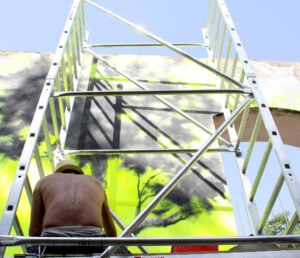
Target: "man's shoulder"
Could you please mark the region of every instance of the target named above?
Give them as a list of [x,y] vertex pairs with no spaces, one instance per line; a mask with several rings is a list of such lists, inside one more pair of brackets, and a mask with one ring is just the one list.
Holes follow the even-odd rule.
[[96,183],[102,185],[101,181],[96,177],[95,176],[87,175],[79,175],[83,177],[83,178],[87,178],[85,179],[93,181]]
[[56,173],[54,173],[52,174],[46,175],[39,180],[39,182],[47,181],[48,180],[54,177],[56,177]]
[[60,176],[61,175],[58,175],[62,173],[52,173],[54,174],[45,175],[44,177],[40,178],[38,182],[37,183],[36,187],[38,187],[44,184],[46,184],[52,181],[57,181]]
[[38,187],[45,182],[46,182],[53,177],[53,174],[49,175],[47,175],[39,179],[36,185],[36,189]]
[[89,175],[75,174],[70,174],[58,173],[55,173],[48,175],[42,178],[38,181],[38,184],[41,184],[53,181],[54,180],[59,180],[59,178],[63,179],[64,178],[71,177],[69,176],[77,178],[78,176],[79,180],[81,180],[93,182],[102,186],[102,185],[101,181],[97,178],[93,176]]

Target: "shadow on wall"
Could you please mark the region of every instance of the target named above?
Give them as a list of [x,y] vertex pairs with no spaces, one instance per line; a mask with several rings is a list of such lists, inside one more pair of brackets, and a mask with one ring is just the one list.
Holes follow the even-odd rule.
[[[208,136],[196,126],[179,115],[172,109],[153,96],[138,96],[130,96],[77,98],[67,141],[68,148],[81,150],[108,149],[136,149],[199,148],[203,140]],[[107,184],[108,192],[112,192],[113,203],[120,203],[116,209],[122,210],[122,202],[126,206],[131,205],[133,217],[137,215],[160,191],[166,184],[192,157],[194,153],[152,154],[133,154],[127,155],[122,154],[85,156],[80,157],[82,163],[91,162],[94,174]],[[226,183],[220,158],[217,154],[209,153],[199,159],[185,177],[160,205],[156,208],[135,233],[140,233],[144,228],[155,227],[166,227],[196,216],[205,211],[213,210],[213,200],[219,197],[226,199],[225,187]],[[212,117],[216,112],[207,110],[217,110],[215,100],[202,96],[164,96],[165,100],[180,108],[184,112],[209,128],[213,123]],[[87,87],[88,91],[125,90],[138,90],[128,82],[118,82],[106,79],[116,77],[112,71],[100,70],[96,60],[94,58],[90,73],[95,76],[90,78]],[[152,89],[169,88],[173,89],[182,88],[182,85],[166,85],[162,83],[151,83],[141,77],[143,84]],[[142,74],[143,67],[135,63],[129,73],[137,75]],[[119,214],[126,214],[125,209]],[[126,186],[122,185],[126,179]],[[130,205],[126,199],[130,201]]]

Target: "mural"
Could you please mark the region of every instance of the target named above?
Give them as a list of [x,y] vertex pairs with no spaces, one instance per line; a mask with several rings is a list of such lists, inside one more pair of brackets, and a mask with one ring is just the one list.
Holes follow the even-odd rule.
[[[0,165],[1,169],[0,176],[0,185],[1,189],[0,194],[0,212],[2,214],[14,175],[18,164],[18,160],[25,140],[27,136],[28,131],[45,78],[48,71],[51,58],[52,55],[47,53],[43,54],[25,52],[0,52],[0,83],[1,87],[0,96],[1,120],[0,139]],[[19,210],[19,213],[25,228],[28,228],[28,215],[30,210],[30,206],[27,200],[22,197]],[[17,253],[21,253],[21,248],[8,248],[7,256]],[[24,234],[28,234],[25,230]],[[16,234],[14,231],[12,234]]]
[[[124,154],[69,155],[81,164],[86,173],[98,177],[105,186],[113,212],[118,219],[118,229],[119,235],[136,218],[182,168],[193,155],[193,150],[199,148],[208,135],[198,125],[186,119],[172,107],[175,106],[193,119],[199,121],[209,129],[213,130],[216,122],[211,118],[219,112],[219,98],[190,95],[186,97],[179,95],[164,95],[163,97],[136,95],[134,96],[113,96],[86,98],[77,98],[67,141],[66,149],[92,150],[97,149],[124,149],[165,150],[169,148],[190,148],[190,152],[164,154],[152,152]],[[236,229],[227,189],[221,158],[215,152],[207,152],[193,166],[167,196],[160,201],[143,222],[139,224],[133,234],[140,237],[199,236],[236,235]],[[1,189],[0,196],[0,210],[2,214],[18,161],[45,78],[52,58],[52,54],[0,52],[0,81],[1,85],[0,98],[1,118],[0,143],[0,163],[1,167],[0,180]],[[214,87],[211,75],[183,59],[175,57],[141,56],[111,56],[104,56],[104,61],[119,69],[148,89],[176,89],[195,88],[208,85]],[[87,55],[80,85],[81,89],[100,91],[116,89],[121,90],[142,90],[112,69]],[[278,106],[278,98],[269,97],[268,90],[272,90],[273,95],[283,89],[273,90],[278,85],[271,82],[269,73],[284,77],[291,87],[297,84],[299,65],[253,62],[254,69],[259,76],[270,106]],[[21,196],[18,214],[25,235],[27,235],[30,204],[25,194]],[[290,142],[286,139],[286,122],[280,120],[299,113],[279,113],[274,110],[273,114],[285,142]],[[280,107],[289,108],[292,103],[298,103],[297,91],[289,102],[281,100]],[[6,256],[22,252],[19,247],[15,248],[9,247]],[[151,247],[151,251],[169,252],[171,247]],[[29,178],[33,187],[38,177],[30,170]],[[50,165],[45,173],[51,173]],[[131,246],[131,251],[140,251]],[[41,140],[40,144],[42,151],[44,144]],[[295,92],[295,87],[287,90]],[[292,105],[298,111],[298,105]],[[47,164],[47,156],[43,160]],[[216,143],[211,147],[217,147]]]
[[[142,153],[83,156],[71,156],[83,166],[87,174],[92,174],[97,177],[104,183],[112,209],[122,224],[118,225],[119,234],[141,213],[159,192],[171,179],[191,158],[195,149],[199,148],[203,140],[209,135],[192,122],[185,119],[170,107],[165,105],[164,100],[177,107],[186,114],[210,128],[214,126],[212,116],[218,112],[218,100],[202,96],[164,96],[162,101],[154,96],[147,97],[142,96],[77,98],[65,149],[135,149],[164,150],[168,148],[189,148],[191,152],[179,153]],[[218,154],[207,152],[186,174],[176,187],[163,199],[157,205],[133,233],[137,236],[159,237],[176,236],[201,236],[232,235],[236,234],[233,215],[227,191],[226,181],[221,160]],[[5,185],[5,191],[1,192],[2,201],[0,208],[2,213],[16,166],[51,59],[51,54],[23,53],[8,53],[1,55],[1,84],[5,86],[1,93],[1,186]],[[106,61],[115,64],[142,83],[146,87],[153,89],[171,89],[200,87],[211,83],[207,76],[191,64],[189,72],[184,68],[187,64],[180,58],[166,58],[163,63],[161,57],[118,57],[113,55],[105,57]],[[101,91],[108,89],[139,90],[133,85],[116,74],[114,70],[102,66],[104,65],[88,56],[84,73],[88,74],[89,80],[83,78],[80,86],[84,89]],[[18,209],[25,234],[28,227],[29,201],[22,198]],[[152,247],[153,251],[170,251],[170,247]],[[10,253],[18,252],[14,249],[8,248]],[[171,65],[175,67],[170,73]],[[191,74],[195,75],[191,81]]]
[[[200,121],[204,126],[213,130],[214,125],[212,117],[219,111],[219,101],[208,96],[198,95],[169,95],[163,96],[163,101],[155,96],[133,95],[135,96],[99,97],[77,99],[75,115],[71,124],[67,141],[68,149],[126,149],[165,150],[169,148],[179,149],[183,148],[198,149],[202,143],[209,135],[196,125],[171,108],[172,104],[195,120]],[[155,208],[133,233],[138,236],[184,236],[235,235],[235,227],[220,156],[212,151],[202,156],[174,189]],[[129,225],[147,206],[160,191],[193,156],[193,152],[165,154],[164,153],[143,153],[121,154],[80,157],[81,162],[91,162],[94,174],[105,183],[113,210],[124,225]],[[145,59],[134,56],[119,57],[113,56],[105,56],[105,61],[138,81],[144,87],[148,89],[180,89],[201,87],[211,83],[211,79],[199,71],[199,75],[194,77],[195,81],[191,81],[189,75],[185,73],[184,66],[188,65],[180,58],[173,58],[149,57]],[[89,69],[89,80],[86,88],[91,91],[120,90],[142,90],[125,80],[113,70],[104,65],[99,61],[92,59]],[[160,251],[170,251],[170,247],[153,248]],[[190,64],[191,73],[196,73],[193,69],[199,69]],[[78,121],[84,121],[79,127]],[[164,101],[168,101],[169,105],[165,105]],[[217,148],[217,143],[212,146]]]

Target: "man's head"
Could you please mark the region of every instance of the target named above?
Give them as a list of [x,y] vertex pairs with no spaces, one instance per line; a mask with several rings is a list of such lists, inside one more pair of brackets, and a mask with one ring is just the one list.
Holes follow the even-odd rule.
[[64,173],[73,172],[79,174],[84,174],[83,170],[78,166],[76,164],[73,160],[62,160],[57,163],[54,173]]

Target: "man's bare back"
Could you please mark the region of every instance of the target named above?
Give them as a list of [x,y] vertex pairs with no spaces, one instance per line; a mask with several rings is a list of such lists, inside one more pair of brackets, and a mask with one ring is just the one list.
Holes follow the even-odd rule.
[[39,181],[34,191],[31,217],[31,221],[29,233],[32,236],[40,236],[43,228],[66,226],[89,226],[104,227],[106,235],[111,236],[116,236],[116,232],[108,204],[104,188],[98,180],[94,177],[80,174],[66,173],[54,173],[54,174],[47,176]]

